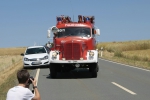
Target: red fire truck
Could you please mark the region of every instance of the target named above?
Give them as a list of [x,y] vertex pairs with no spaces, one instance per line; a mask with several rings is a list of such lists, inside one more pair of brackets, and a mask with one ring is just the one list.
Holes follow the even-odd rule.
[[68,71],[68,72],[75,69],[76,68],[87,68],[91,72],[91,76],[96,78],[97,77],[97,73],[99,69],[98,60],[98,50],[96,50],[96,35],[100,35],[100,29],[97,29],[94,25],[94,21],[95,17],[93,16],[85,16],[79,15],[78,17],[78,21],[76,22],[71,21],[71,17],[62,15],[56,17],[56,26],[52,26],[52,27],[48,29],[48,38],[50,38],[50,34],[53,33],[53,47],[51,48],[50,57],[50,69],[51,77],[54,78],[57,76],[57,72],[64,71]]

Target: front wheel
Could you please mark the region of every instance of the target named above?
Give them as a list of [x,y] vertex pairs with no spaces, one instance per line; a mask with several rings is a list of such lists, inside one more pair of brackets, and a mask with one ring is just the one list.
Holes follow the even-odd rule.
[[98,64],[96,63],[93,64],[92,63],[89,69],[89,70],[91,73],[93,78],[96,78],[97,77],[97,73],[99,69]]
[[57,74],[56,66],[53,65],[55,64],[51,64],[50,67],[50,74],[51,78],[56,78]]

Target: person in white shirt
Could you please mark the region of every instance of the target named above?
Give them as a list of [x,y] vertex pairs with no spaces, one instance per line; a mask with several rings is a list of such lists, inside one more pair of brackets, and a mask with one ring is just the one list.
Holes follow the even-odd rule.
[[[10,89],[9,90],[7,93],[7,95],[6,100],[41,100],[40,94],[38,90],[36,84],[36,80],[34,79],[33,81],[31,77],[30,79],[30,75],[28,71],[24,69],[22,69],[18,71],[17,74],[17,78],[19,83],[18,86],[16,86]],[[33,87],[35,93],[33,94],[29,88],[30,83],[32,83]]]

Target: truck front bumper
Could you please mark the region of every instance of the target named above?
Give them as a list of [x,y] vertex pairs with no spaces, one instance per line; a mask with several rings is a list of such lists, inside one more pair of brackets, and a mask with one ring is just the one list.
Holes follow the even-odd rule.
[[60,63],[69,64],[82,63],[97,63],[97,60],[51,60],[50,63]]

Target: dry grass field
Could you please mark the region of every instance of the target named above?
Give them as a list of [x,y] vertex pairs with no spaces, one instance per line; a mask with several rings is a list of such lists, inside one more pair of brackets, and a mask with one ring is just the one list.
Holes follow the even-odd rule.
[[114,61],[123,63],[135,66],[144,68],[149,69],[150,69],[150,40],[142,40],[140,41],[135,41],[119,42],[114,42],[100,43],[97,45],[97,49],[98,47],[99,51],[102,46],[104,48],[103,52],[103,56],[102,57],[106,59],[112,60]]
[[19,47],[21,48],[17,47],[19,48],[0,48],[0,56],[13,55],[20,55],[22,52],[23,54],[26,48],[24,47]]
[[21,47],[23,48],[19,47],[21,48],[0,48],[0,100],[6,100],[6,96],[8,89],[10,89],[12,87],[17,84],[16,77],[16,72],[20,69],[21,69],[23,65],[22,62],[22,56],[20,55],[22,52],[23,54],[26,48],[24,47],[25,48]]
[[26,48],[0,48],[0,84],[1,84],[7,80],[8,76],[9,76],[17,70],[22,67],[22,56],[19,54],[24,53],[25,49]]
[[5,56],[0,56],[0,72],[4,71],[5,69],[9,67],[14,65],[22,59],[23,58],[19,55],[9,55]]

